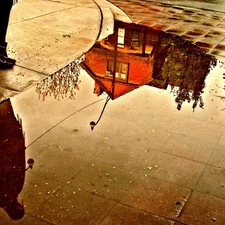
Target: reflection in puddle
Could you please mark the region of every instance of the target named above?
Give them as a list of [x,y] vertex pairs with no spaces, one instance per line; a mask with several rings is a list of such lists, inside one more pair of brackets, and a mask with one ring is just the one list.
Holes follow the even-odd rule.
[[[181,164],[184,158],[185,165],[195,165],[186,163],[192,156],[180,155],[162,147],[171,145],[178,153],[182,147],[184,152],[189,151],[191,145],[199,149],[201,159],[202,149],[211,151],[211,146],[215,147],[213,142],[219,143],[214,134],[221,136],[224,124],[217,109],[204,116],[194,113],[196,117],[201,117],[200,121],[192,119],[191,123],[192,129],[187,129],[190,120],[186,120],[182,125],[175,113],[165,106],[164,95],[159,96],[159,89],[169,89],[174,96],[177,108],[181,109],[183,102],[191,102],[194,110],[196,106],[203,107],[204,103],[201,96],[205,87],[205,81],[210,69],[216,65],[216,60],[193,45],[176,36],[163,33],[146,27],[118,22],[115,27],[115,34],[99,42],[82,58],[73,62],[50,77],[37,84],[36,91],[45,102],[39,101],[40,105],[36,104],[30,91],[14,100],[18,107],[19,113],[25,121],[23,127],[30,136],[29,150],[37,159],[36,173],[32,175],[35,182],[42,183],[34,191],[32,182],[30,188],[24,186],[25,171],[33,166],[33,159],[28,160],[29,167],[25,167],[25,145],[21,121],[15,118],[11,102],[7,101],[0,105],[0,131],[1,136],[0,153],[0,207],[5,210],[11,219],[18,219],[24,216],[24,208],[18,196],[23,187],[27,197],[25,201],[32,205],[32,217],[41,221],[59,222],[64,225],[66,221],[80,221],[81,215],[90,215],[93,205],[87,210],[79,206],[79,202],[88,207],[93,198],[107,200],[106,192],[102,195],[102,182],[96,182],[99,178],[99,172],[110,171],[115,162],[114,172],[118,166],[118,176],[124,183],[119,187],[124,187],[123,194],[129,189],[134,177],[142,176],[147,179],[145,166],[151,167],[147,163],[154,160],[161,165],[165,164],[161,159],[161,155],[173,165],[180,164],[177,160],[181,156]],[[98,96],[105,92],[108,96],[98,119],[90,123],[92,131],[99,122],[109,99],[116,99],[144,85],[142,93],[131,100],[124,98],[129,107],[125,107],[119,101],[115,111],[111,110],[108,116],[109,122],[102,126],[103,131],[91,136],[84,127],[90,121],[87,115],[96,112],[91,109],[79,114],[75,119],[70,117],[91,106],[96,98],[87,88],[95,82],[94,91]],[[81,85],[80,64],[94,80],[90,79],[82,80]],[[207,100],[212,101],[212,96],[223,99],[223,95],[217,92],[217,88],[209,87],[212,92]],[[46,100],[50,95],[58,100],[66,97],[77,100],[73,106],[66,98],[62,102]],[[90,163],[95,172],[88,176],[90,170],[81,170]],[[110,194],[114,189],[113,196],[119,195],[115,187],[119,184],[115,178],[115,185],[110,190]],[[130,173],[127,177],[119,177],[121,173],[121,168]],[[207,127],[215,129],[210,134],[203,132]],[[79,88],[82,96],[80,103],[76,92]],[[190,142],[193,136],[202,133],[201,137]],[[102,205],[103,201],[93,200],[94,205]],[[159,161],[153,157],[160,149]],[[132,103],[140,100],[141,109]],[[185,137],[184,144],[179,143],[180,137]],[[94,167],[93,159],[102,165]],[[176,181],[169,179],[165,181],[177,185]],[[193,162],[200,161],[194,153]],[[148,174],[155,179],[162,179],[156,175]],[[144,93],[151,88],[150,97]],[[121,128],[111,130],[112,124]],[[126,116],[131,108],[133,115]],[[208,118],[209,124],[201,121]],[[198,128],[195,134],[194,122]],[[170,177],[176,177],[173,170]],[[165,167],[160,171],[170,171]],[[153,151],[149,150],[149,142],[152,147]],[[63,188],[70,190],[65,193]],[[100,190],[95,197],[96,190]],[[217,107],[214,101],[213,108]],[[28,195],[29,191],[35,194]],[[141,119],[136,122],[136,117]],[[133,160],[136,153],[137,159]],[[215,85],[222,82],[214,82]],[[219,123],[215,118],[219,118]]]
[[25,149],[26,151],[24,135],[22,128],[22,122],[20,118],[16,118],[14,114],[10,99],[0,104],[0,129],[1,133],[0,138],[0,198],[0,207],[3,208],[11,219],[16,220],[21,219],[24,215],[24,208],[23,204],[19,203],[18,196],[21,191],[23,187],[25,176],[25,171],[33,167],[34,159],[29,159],[28,161],[29,165],[26,169],[25,164]]
[[95,129],[94,128],[99,122],[100,121],[106,107],[110,99],[109,95],[106,99],[105,103],[102,110],[100,115],[97,121],[95,122],[96,121],[91,121],[90,124],[91,130]]
[[83,57],[80,58],[74,61],[65,67],[61,69],[54,74],[43,80],[37,84],[36,89],[37,93],[39,94],[39,98],[42,98],[44,101],[47,96],[53,96],[56,100],[62,99],[67,97],[72,100],[76,98],[76,91],[80,89],[78,85],[80,81],[79,78],[80,72],[80,68],[79,64],[83,61]]
[[141,25],[133,24],[127,24],[119,21],[115,21],[114,33],[106,38],[95,44],[91,50],[82,57],[76,60],[67,66],[36,85],[36,90],[44,101],[47,96],[52,96],[58,100],[67,97],[70,99],[75,99],[77,90],[79,90],[79,85],[80,64],[95,81],[94,93],[100,96],[104,91],[111,99],[115,99],[128,93],[144,85],[162,89],[170,89],[174,97],[177,104],[177,110],[181,109],[183,102],[192,102],[193,111],[198,106],[203,108],[204,104],[202,97],[203,91],[205,87],[205,80],[211,69],[215,67],[217,62],[213,56],[208,55],[200,48],[183,39],[178,36],[170,34]]
[[136,89],[141,86],[146,85],[158,88],[165,89],[170,88],[175,98],[177,105],[177,109],[181,109],[183,102],[193,102],[192,107],[194,109],[198,106],[202,108],[204,104],[201,96],[205,85],[205,80],[211,69],[216,66],[216,59],[212,56],[208,55],[200,48],[184,40],[177,36],[169,34],[140,25],[134,24],[127,24],[119,21],[115,21],[115,33],[95,44],[93,48],[85,55],[85,60],[81,65],[95,81],[94,94],[101,95],[104,91],[109,95],[111,99],[115,99]]

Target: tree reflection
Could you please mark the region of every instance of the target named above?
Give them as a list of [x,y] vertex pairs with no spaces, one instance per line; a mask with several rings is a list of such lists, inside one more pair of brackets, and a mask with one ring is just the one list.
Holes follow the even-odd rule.
[[47,96],[52,96],[56,99],[59,100],[67,97],[72,100],[75,99],[76,95],[76,91],[80,89],[78,85],[80,81],[79,78],[80,72],[80,68],[79,64],[83,59],[82,57],[76,60],[75,60],[65,67],[61,69],[52,75],[43,80],[36,85],[36,91],[39,95],[39,98],[42,98],[44,101]]
[[[211,68],[216,67],[216,59],[212,56],[206,54],[203,50],[196,46],[178,37],[178,36],[166,34],[164,33],[161,38],[161,41],[158,43],[156,53],[156,60],[155,63],[159,65],[155,67],[159,69],[153,72],[154,79],[166,79],[168,84],[171,86],[171,90],[175,97],[175,101],[177,104],[177,109],[180,110],[182,106],[183,102],[187,101],[188,103],[193,102],[192,106],[193,110],[198,106],[203,109],[204,103],[202,97],[203,90],[205,87],[205,78],[209,73]],[[161,56],[161,52],[166,52],[166,56],[164,60],[161,64],[158,63],[157,58]]]

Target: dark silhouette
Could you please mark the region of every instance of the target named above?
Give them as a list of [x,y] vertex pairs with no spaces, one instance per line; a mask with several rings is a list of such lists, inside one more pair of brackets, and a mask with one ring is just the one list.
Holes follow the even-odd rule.
[[0,9],[0,19],[1,23],[0,30],[0,69],[4,69],[11,68],[13,67],[16,61],[17,60],[8,57],[7,50],[6,34],[7,34],[8,25],[10,14],[12,7],[15,2],[14,0],[2,0],[2,3]]
[[18,195],[21,191],[23,187],[25,175],[26,168],[25,167],[25,142],[22,128],[21,121],[15,117],[12,106],[10,100],[8,100],[0,104],[0,207],[4,209],[7,213],[11,219],[16,220],[21,219],[24,215],[24,209],[23,204],[19,203],[17,199]]

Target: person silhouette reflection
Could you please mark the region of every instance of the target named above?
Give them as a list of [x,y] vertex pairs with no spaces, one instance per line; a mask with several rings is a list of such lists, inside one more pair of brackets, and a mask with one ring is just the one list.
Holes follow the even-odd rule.
[[21,191],[23,187],[25,175],[25,148],[25,141],[20,121],[16,119],[13,110],[10,100],[8,100],[0,104],[0,207],[3,208],[8,215],[11,219],[16,220],[21,219],[24,215],[24,206],[17,200],[18,196]]

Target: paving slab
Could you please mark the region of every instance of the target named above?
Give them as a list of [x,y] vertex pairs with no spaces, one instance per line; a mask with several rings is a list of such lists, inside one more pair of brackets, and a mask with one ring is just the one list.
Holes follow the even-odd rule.
[[[90,1],[83,5],[83,2],[73,5],[64,2],[40,1],[28,2],[23,1],[15,6],[12,11],[8,31],[8,36],[9,48],[13,49],[13,55],[17,60],[17,65],[31,69],[48,75],[52,74],[66,65],[76,59],[89,49],[95,42],[100,31],[101,17],[100,12],[97,6],[94,2]],[[34,13],[27,10],[25,19],[20,13],[24,8],[39,9],[41,13]],[[84,21],[88,21],[90,27],[87,27]],[[19,15],[21,19],[18,19]]]
[[119,224],[128,225],[132,224],[139,225],[147,225],[151,224],[164,225],[171,225],[175,222],[156,215],[154,215],[145,211],[138,210],[138,209],[127,206],[126,205],[118,204],[110,211],[100,224],[101,225],[110,225]]
[[204,194],[203,194],[199,192],[193,192],[190,198],[190,201],[185,208],[183,213],[181,216],[180,221],[186,224],[200,225],[203,224],[215,224],[215,223],[219,224],[223,224],[225,220],[224,215],[224,204],[225,204],[224,200]]
[[191,192],[189,189],[180,187],[175,185],[150,178],[140,180],[138,178],[127,192],[127,195],[120,201],[124,204],[129,205],[136,208],[167,218],[174,220],[179,216],[179,214],[183,207],[185,202],[188,198]]

